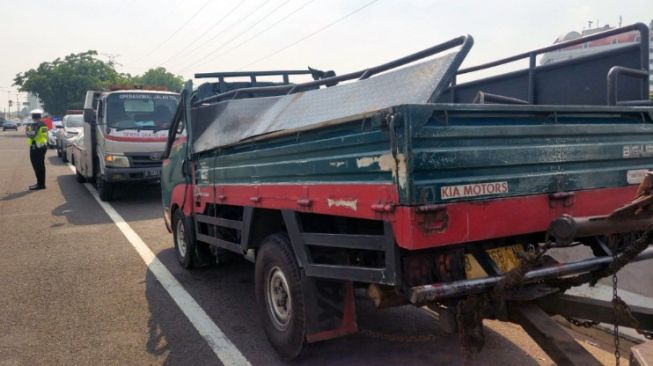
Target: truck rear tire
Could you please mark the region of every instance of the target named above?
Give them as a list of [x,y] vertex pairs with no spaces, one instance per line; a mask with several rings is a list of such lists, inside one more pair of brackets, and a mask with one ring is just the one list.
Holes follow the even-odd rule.
[[304,304],[304,296],[301,279],[301,271],[294,256],[288,236],[284,234],[273,234],[264,240],[256,256],[255,275],[255,282],[257,306],[262,317],[263,327],[269,341],[282,358],[286,360],[292,360],[300,355],[305,346],[305,328],[306,322]]
[[112,200],[113,198],[113,192],[114,188],[112,183],[107,181],[101,176],[99,176],[96,181],[97,181],[97,189],[101,200],[107,202]]

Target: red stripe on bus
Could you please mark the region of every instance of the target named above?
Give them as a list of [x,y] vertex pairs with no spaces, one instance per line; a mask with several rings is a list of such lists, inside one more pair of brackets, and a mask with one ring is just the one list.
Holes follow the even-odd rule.
[[159,138],[160,137],[155,138],[139,137],[117,136],[111,135],[104,135],[106,140],[122,142],[165,142],[167,141],[167,137]]

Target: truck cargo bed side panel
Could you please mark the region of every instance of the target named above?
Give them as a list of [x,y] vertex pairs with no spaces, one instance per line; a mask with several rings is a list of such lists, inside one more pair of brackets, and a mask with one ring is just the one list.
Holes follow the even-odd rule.
[[509,113],[489,115],[459,113],[447,116],[447,120],[432,117],[412,139],[411,162],[409,174],[414,194],[411,200],[401,202],[408,205],[445,203],[484,200],[508,197],[545,194],[557,194],[582,190],[626,186],[638,183],[644,171],[653,168],[653,125],[641,115],[601,114],[573,114],[556,113],[535,115]]

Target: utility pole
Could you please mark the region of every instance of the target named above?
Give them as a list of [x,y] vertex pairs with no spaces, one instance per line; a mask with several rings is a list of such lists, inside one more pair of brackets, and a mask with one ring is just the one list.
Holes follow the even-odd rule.
[[100,53],[100,55],[104,56],[108,59],[111,64],[122,67],[124,65],[122,64],[117,62],[116,59],[121,56],[120,54],[106,53]]

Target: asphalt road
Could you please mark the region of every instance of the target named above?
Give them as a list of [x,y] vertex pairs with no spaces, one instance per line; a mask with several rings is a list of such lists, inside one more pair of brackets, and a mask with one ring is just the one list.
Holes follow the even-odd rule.
[[[0,365],[219,365],[220,361],[196,328],[187,318],[127,239],[85,187],[77,182],[69,167],[60,161],[51,149],[46,158],[47,190],[32,192],[25,189],[35,181],[30,165],[25,138],[21,131],[0,133]],[[131,187],[120,191],[111,206],[119,213],[223,333],[252,365],[284,365],[267,342],[254,307],[253,264],[243,261],[188,272],[178,265],[173,252],[171,235],[166,231],[161,215],[160,191],[157,185]],[[425,312],[408,306],[380,311],[375,310],[366,299],[357,300],[357,319],[361,332],[356,335],[312,345],[307,353],[292,365],[460,365],[464,358],[456,337],[445,335]],[[472,365],[551,365],[550,359],[517,325],[486,321],[486,347],[473,358]],[[575,333],[582,345],[608,365],[614,362],[610,347]]]

